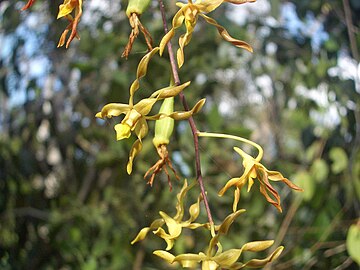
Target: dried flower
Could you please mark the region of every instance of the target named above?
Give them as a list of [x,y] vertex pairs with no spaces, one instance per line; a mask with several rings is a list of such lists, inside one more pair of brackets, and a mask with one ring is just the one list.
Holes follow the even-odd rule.
[[122,57],[128,58],[128,56],[130,53],[134,42],[138,35],[139,35],[140,31],[143,33],[148,49],[150,52],[152,49],[152,38],[149,32],[143,25],[140,20],[140,17],[147,8],[149,6],[150,0],[141,0],[143,1],[135,0],[129,0],[128,5],[126,11],[126,15],[128,16],[130,25],[132,29],[131,33],[129,37],[129,40],[122,55]]
[[[59,7],[59,12],[57,18],[58,19],[64,17],[69,21],[69,23],[65,30],[63,32],[58,43],[57,47],[62,47],[65,43],[66,37],[69,31],[71,30],[70,36],[69,37],[66,43],[66,48],[68,48],[71,42],[75,37],[79,39],[80,39],[79,35],[77,33],[77,26],[80,20],[82,13],[82,0],[64,0],[63,5],[62,3]],[[74,17],[70,14],[74,11]]]

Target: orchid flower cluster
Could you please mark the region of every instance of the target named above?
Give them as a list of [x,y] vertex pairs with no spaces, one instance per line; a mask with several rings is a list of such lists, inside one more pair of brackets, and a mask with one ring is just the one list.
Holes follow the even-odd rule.
[[[240,258],[244,252],[260,252],[273,245],[274,240],[262,240],[245,243],[239,248],[224,250],[219,239],[228,234],[229,229],[239,215],[244,213],[246,209],[238,209],[241,191],[246,184],[249,193],[256,180],[260,187],[260,192],[270,204],[274,206],[278,211],[282,212],[280,196],[276,189],[272,186],[271,182],[281,182],[297,192],[302,190],[277,171],[268,170],[261,162],[263,155],[263,150],[261,146],[250,140],[233,135],[198,131],[192,116],[200,112],[206,100],[201,98],[190,110],[185,98],[186,89],[191,88],[191,82],[180,83],[178,71],[185,63],[185,47],[190,44],[199,16],[209,24],[215,27],[223,39],[237,47],[252,52],[252,47],[246,42],[232,37],[225,28],[207,15],[226,2],[237,5],[244,4],[256,0],[200,0],[176,3],[179,9],[173,17],[171,30],[167,31],[164,5],[162,0],[158,0],[162,14],[165,33],[158,46],[154,47],[150,33],[140,21],[140,17],[148,8],[150,1],[129,0],[126,12],[132,29],[129,39],[122,56],[126,58],[130,57],[132,45],[141,31],[144,35],[148,51],[139,62],[136,73],[136,78],[129,87],[129,103],[110,103],[104,106],[95,116],[101,119],[124,116],[114,127],[117,141],[128,139],[133,133],[137,138],[130,151],[126,169],[128,174],[132,173],[135,158],[142,149],[143,141],[149,132],[148,121],[155,121],[153,143],[160,158],[145,174],[144,179],[150,177],[148,184],[152,187],[156,175],[163,171],[167,176],[170,188],[172,188],[171,177],[168,168],[172,171],[175,177],[180,181],[180,177],[176,172],[171,162],[167,147],[170,142],[176,120],[189,120],[194,139],[195,151],[195,163],[197,167],[196,181],[189,185],[185,178],[182,188],[176,197],[176,213],[172,216],[163,211],[159,211],[159,218],[155,219],[149,226],[142,229],[130,244],[134,244],[145,239],[150,232],[165,241],[166,246],[164,250],[154,250],[154,254],[170,264],[179,264],[185,268],[194,268],[200,265],[202,270],[256,268],[263,267],[277,259],[283,250],[282,246],[278,247],[266,257],[261,259],[253,259],[243,262]],[[232,211],[218,226],[214,223],[204,187],[198,150],[198,139],[202,137],[233,140],[248,145],[257,149],[258,155],[253,157],[238,146],[234,146],[234,151],[242,157],[243,172],[241,176],[229,179],[217,194],[222,197],[229,189],[234,188]],[[169,84],[160,89],[154,90],[149,97],[136,101],[136,93],[142,89],[141,79],[147,75],[148,67],[153,57],[161,57],[167,46],[173,75],[169,78]],[[79,39],[77,29],[82,13],[82,0],[65,0],[59,7],[58,18],[66,18],[70,23],[63,32],[58,43],[58,47],[66,45],[66,49],[75,37]],[[209,245],[203,252],[174,255],[171,251],[184,230],[205,230],[209,232]],[[188,191],[193,190],[195,186],[199,186],[201,191],[196,200],[186,212],[185,203]],[[176,61],[172,49],[171,42],[180,30],[183,24],[186,32],[178,37],[178,49],[176,55]],[[178,95],[182,101],[185,111],[174,111],[174,99]],[[202,201],[205,206],[208,221],[204,222],[199,221]],[[23,9],[27,9],[33,5],[36,0],[29,0]],[[157,113],[152,113],[156,103],[162,103]],[[187,213],[189,218],[184,218]]]

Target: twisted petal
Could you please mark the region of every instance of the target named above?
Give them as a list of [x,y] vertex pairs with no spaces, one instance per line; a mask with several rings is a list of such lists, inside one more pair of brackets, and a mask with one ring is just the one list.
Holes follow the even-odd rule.
[[188,86],[189,86],[191,82],[189,81],[177,86],[171,86],[160,89],[154,92],[150,97],[151,98],[163,99],[176,96],[181,92]]
[[162,55],[166,45],[171,40],[175,33],[175,29],[179,28],[181,26],[185,19],[184,11],[187,7],[187,5],[185,5],[180,8],[180,9],[174,16],[172,21],[172,25],[173,27],[162,39],[159,46],[160,48],[160,53],[159,51],[160,56]]
[[183,186],[179,193],[177,194],[176,213],[174,217],[174,220],[178,221],[178,222],[182,220],[184,213],[184,198],[189,190],[194,186],[196,182],[195,181],[192,185],[188,186],[187,180],[185,179]]
[[186,17],[188,17],[185,21],[186,33],[180,36],[179,41],[179,48],[177,51],[177,60],[179,68],[181,68],[184,62],[184,47],[190,43],[194,29],[197,22],[197,16],[198,10],[196,9],[192,9],[190,6],[186,11]]
[[146,116],[146,119],[151,120],[156,120],[168,117],[172,118],[176,120],[182,120],[187,119],[193,115],[199,112],[203,106],[205,102],[205,99],[201,99],[201,100],[197,102],[197,103],[190,111],[174,112],[170,114],[165,114],[161,113],[151,116]]
[[253,259],[249,261],[244,264],[240,263],[236,264],[233,265],[233,269],[241,269],[246,267],[253,268],[261,268],[265,266],[269,263],[276,260],[280,255],[282,252],[284,248],[283,246],[280,246],[271,254],[267,257],[263,259]]
[[137,242],[140,241],[141,241],[145,238],[149,231],[158,229],[160,227],[165,223],[163,219],[156,219],[151,223],[150,227],[146,227],[140,230],[140,231],[135,238],[131,243],[132,245]]
[[140,79],[146,75],[149,62],[154,55],[159,51],[159,47],[155,47],[143,57],[140,61],[138,65],[137,70],[136,78],[130,87],[130,94],[129,105],[132,106],[133,102],[133,97],[134,93],[138,90],[140,85],[139,84]]
[[213,19],[205,15],[200,13],[199,15],[203,17],[209,24],[214,25],[217,29],[220,35],[227,41],[231,43],[237,47],[245,49],[249,51],[249,52],[253,52],[253,50],[251,46],[247,43],[244,41],[239,40],[234,38],[228,33],[226,29],[217,23],[216,20]]
[[103,107],[101,111],[96,114],[95,117],[99,118],[103,118],[107,117],[109,118],[123,114],[125,114],[130,111],[130,107],[128,104],[114,103],[109,103]]
[[130,151],[129,158],[127,165],[127,173],[130,175],[132,172],[133,161],[136,156],[140,151],[141,153],[142,147],[142,143],[140,139],[136,140],[132,147]]
[[175,240],[174,240],[175,238],[170,235],[171,234],[166,233],[164,229],[160,227],[155,231],[153,231],[153,233],[163,239],[164,239],[167,244],[166,250],[171,250],[174,244]]

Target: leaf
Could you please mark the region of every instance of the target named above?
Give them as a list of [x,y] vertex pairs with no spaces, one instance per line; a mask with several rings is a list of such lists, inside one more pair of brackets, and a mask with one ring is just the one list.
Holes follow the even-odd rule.
[[315,181],[307,171],[303,170],[304,171],[300,171],[292,178],[294,179],[294,183],[302,188],[303,188],[304,192],[300,194],[302,194],[304,200],[306,201],[310,201],[312,198],[315,192]]
[[360,266],[360,223],[357,224],[355,224],[351,225],[348,231],[346,242],[346,244],[347,250],[351,258]]
[[348,158],[346,153],[342,148],[338,147],[335,147],[331,149],[329,154],[330,158],[333,162],[332,166],[331,167],[332,172],[336,174],[343,172],[347,167],[348,163]]
[[321,182],[325,180],[328,176],[329,172],[329,168],[326,162],[322,159],[316,159],[311,166],[310,170],[311,172],[311,174],[315,181],[320,183]]

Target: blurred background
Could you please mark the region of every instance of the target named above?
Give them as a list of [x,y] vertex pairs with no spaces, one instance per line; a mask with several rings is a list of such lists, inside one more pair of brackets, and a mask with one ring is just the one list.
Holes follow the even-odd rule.
[[[124,11],[126,1],[90,0],[84,2],[84,12],[79,27],[80,41],[74,40],[68,50],[55,46],[67,23],[65,19],[55,20],[61,1],[37,1],[29,11],[19,12],[26,2],[2,0],[0,7],[0,269],[171,269],[151,252],[165,247],[165,243],[151,234],[142,242],[131,246],[130,242],[139,230],[158,218],[159,209],[172,215],[176,212],[174,197],[183,184],[173,177],[173,192],[169,191],[166,176],[160,173],[151,189],[142,176],[157,159],[156,151],[152,144],[152,131],[145,139],[143,152],[136,158],[132,177],[126,174],[126,163],[134,137],[117,143],[113,127],[120,119],[96,120],[94,115],[108,102],[127,102],[129,86],[135,77],[136,66],[146,50],[143,38],[139,37],[128,60],[120,57],[128,38],[130,27]],[[360,210],[360,68],[359,64],[360,32],[360,2],[356,0],[299,1],[259,0],[255,3],[237,6],[226,4],[210,14],[235,37],[246,41],[254,47],[254,54],[235,48],[221,39],[216,30],[200,18],[191,42],[185,50],[185,64],[179,73],[182,81],[193,81],[184,92],[191,105],[204,96],[208,101],[195,121],[202,131],[229,133],[253,139],[265,148],[264,164],[268,169],[277,170],[306,190],[299,195],[280,183],[274,185],[281,195],[283,210],[282,215],[262,197],[257,182],[250,193],[243,192],[239,207],[248,209],[232,227],[229,236],[221,240],[225,248],[241,247],[247,241],[275,239],[277,245],[285,245],[284,253],[269,269],[358,269],[360,244],[359,214]],[[232,149],[234,141],[201,138],[202,168],[212,211],[217,223],[231,212],[232,191],[220,198],[217,193],[227,180],[242,174],[242,161]],[[178,122],[169,149],[174,166],[181,177],[194,181],[194,153],[191,134],[187,121]],[[152,91],[167,86],[170,70],[165,54],[164,58],[154,57],[150,64],[148,75],[142,82],[137,99],[147,97]],[[208,231],[185,232],[174,247],[173,253],[198,252],[205,250],[209,240]],[[153,1],[149,11],[142,16],[142,22],[150,30],[156,45],[164,34],[157,1]],[[169,20],[177,9],[174,1],[165,1]],[[194,187],[187,200],[188,205],[194,203],[200,191]],[[207,222],[203,210],[199,221]],[[175,108],[181,109],[179,99]]]

